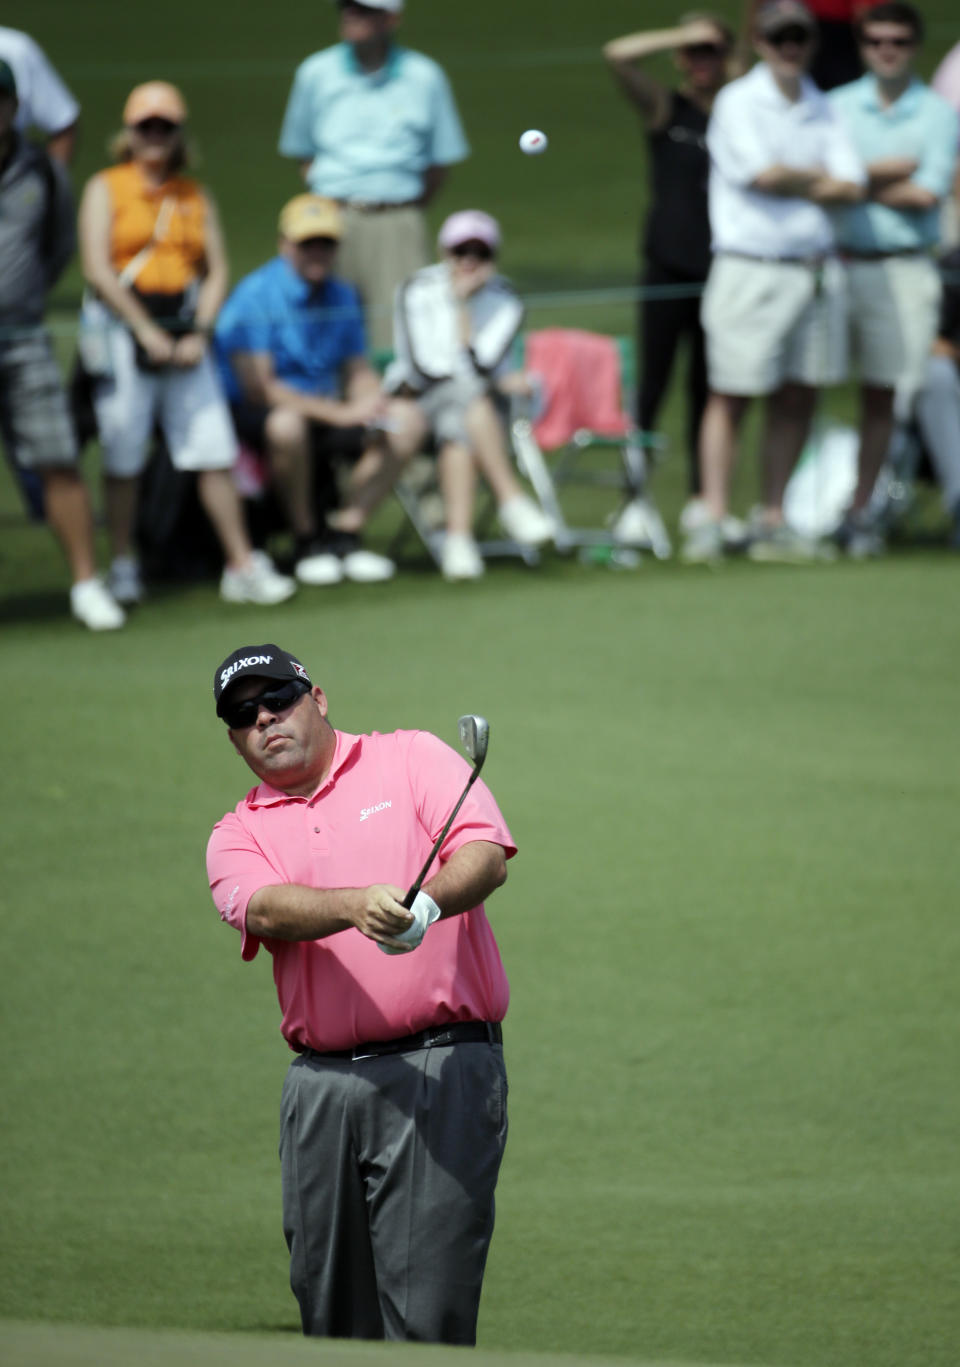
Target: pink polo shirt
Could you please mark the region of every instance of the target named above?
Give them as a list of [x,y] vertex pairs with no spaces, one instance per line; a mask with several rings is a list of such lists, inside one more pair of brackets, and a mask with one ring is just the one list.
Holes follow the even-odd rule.
[[[458,754],[429,732],[402,731],[360,736],[339,732],[329,775],[311,797],[289,796],[262,782],[214,827],[207,849],[208,878],[220,917],[241,931],[241,957],[253,960],[262,941],[246,929],[246,909],[252,895],[262,887],[287,883],[330,889],[386,883],[407,887],[417,875],[462,790],[471,769]],[[339,1050],[459,1020],[503,1020],[510,990],[483,905],[433,924],[418,949],[406,955],[385,956],[374,942],[354,928],[314,941],[263,940],[273,959],[274,978],[282,1013],[281,1031],[293,1049]],[[490,790],[478,779],[459,812],[431,874],[460,847],[477,839],[502,845],[509,859],[517,850]]]

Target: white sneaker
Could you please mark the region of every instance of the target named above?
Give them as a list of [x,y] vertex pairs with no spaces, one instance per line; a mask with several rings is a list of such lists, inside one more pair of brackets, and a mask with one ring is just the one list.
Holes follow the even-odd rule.
[[709,521],[687,532],[681,547],[681,559],[685,564],[711,564],[721,560],[724,553],[724,545],[722,523]]
[[363,548],[359,548],[346,554],[341,560],[342,572],[349,581],[360,583],[369,583],[384,582],[392,578],[396,572],[396,564],[389,558]]
[[113,559],[108,573],[107,584],[109,590],[116,602],[125,606],[135,605],[143,600],[144,589],[139,566],[136,560],[130,556],[118,556]]
[[545,514],[529,496],[520,493],[499,506],[498,517],[508,536],[522,545],[529,546],[539,546],[553,538],[556,530],[552,519]]
[[124,625],[126,618],[122,609],[100,579],[92,578],[72,585],[70,592],[70,604],[72,615],[90,630],[97,631],[118,629]]
[[694,496],[688,499],[680,513],[679,522],[679,528],[685,534],[689,534],[700,529],[706,524],[712,521],[709,506],[704,498],[698,496]]
[[274,605],[289,599],[296,590],[296,580],[278,573],[269,557],[263,551],[252,551],[249,566],[241,570],[226,568],[223,573],[220,585],[220,596],[226,602],[265,605]]
[[441,557],[441,567],[443,576],[448,580],[471,580],[480,578],[484,573],[485,567],[476,542],[472,536],[464,533],[447,533],[444,539]]
[[298,558],[294,567],[295,578],[307,586],[332,586],[341,582],[344,576],[344,569],[341,559],[330,551],[318,549]]

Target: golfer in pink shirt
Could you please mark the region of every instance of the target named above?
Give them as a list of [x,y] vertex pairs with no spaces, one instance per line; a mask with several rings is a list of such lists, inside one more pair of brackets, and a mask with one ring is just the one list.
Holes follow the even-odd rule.
[[506,880],[506,862],[517,850],[495,801],[482,781],[474,782],[410,911],[401,904],[463,789],[470,768],[455,752],[427,732],[351,735],[331,727],[326,697],[299,660],[273,644],[238,649],[216,669],[215,704],[235,748],[260,781],[215,827],[206,852],[210,884],[220,916],[240,931],[242,958],[253,959],[262,943],[271,955],[285,1038],[297,1055],[285,1079],[281,1108],[281,1158],[284,1224],[291,1260],[291,1279],[306,1335],[474,1344],[481,1285],[494,1219],[494,1191],[506,1137],[506,1085],[500,1023],[508,1007],[509,987],[482,901]]

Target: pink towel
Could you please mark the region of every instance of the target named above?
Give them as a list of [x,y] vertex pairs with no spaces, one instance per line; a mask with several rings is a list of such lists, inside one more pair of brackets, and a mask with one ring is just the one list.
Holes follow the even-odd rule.
[[526,340],[525,368],[542,376],[547,408],[533,426],[535,438],[543,449],[554,449],[567,443],[578,429],[588,429],[606,436],[620,436],[626,433],[629,423],[622,407],[619,351],[615,340],[604,335],[580,330],[555,328],[529,333]]

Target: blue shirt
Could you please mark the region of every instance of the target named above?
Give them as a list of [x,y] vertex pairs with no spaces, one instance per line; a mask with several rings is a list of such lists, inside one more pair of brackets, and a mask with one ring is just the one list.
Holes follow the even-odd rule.
[[283,257],[275,258],[240,280],[220,312],[214,335],[215,350],[225,392],[232,403],[244,396],[230,359],[235,352],[270,354],[276,377],[297,390],[324,397],[339,397],[341,386],[341,369],[346,361],[366,354],[366,342],[360,299],[354,287],[332,277],[316,288],[304,281]]
[[[941,200],[949,193],[956,154],[958,135],[958,116],[940,96],[915,77],[894,104],[885,106],[880,103],[876,78],[870,74],[830,92],[828,96],[839,113],[863,160],[868,164],[887,157],[910,157],[919,164],[911,179]],[[862,251],[899,251],[929,248],[939,242],[939,206],[924,210],[896,209],[871,201],[835,210],[835,225],[839,246]]]
[[369,74],[358,65],[351,45],[341,43],[308,57],[297,70],[287,105],[279,142],[281,155],[311,162],[307,181],[313,192],[333,198],[402,203],[420,198],[427,167],[448,165],[467,158],[469,151],[450,87],[442,68],[425,55],[400,47],[392,47],[385,66]]

